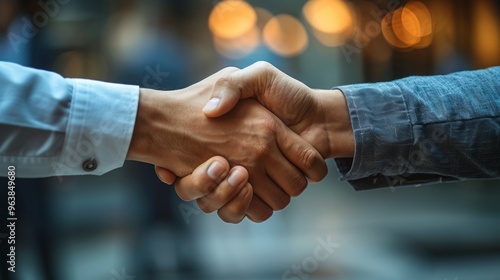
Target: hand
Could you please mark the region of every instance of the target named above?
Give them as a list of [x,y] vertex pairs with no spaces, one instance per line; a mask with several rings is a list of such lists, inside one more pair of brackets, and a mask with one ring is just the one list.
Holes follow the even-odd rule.
[[[217,117],[231,110],[241,98],[255,98],[270,110],[278,116],[294,130],[310,142],[325,158],[336,157],[352,157],[354,153],[354,139],[347,105],[342,92],[335,90],[313,90],[302,83],[288,76],[266,62],[259,62],[247,68],[232,73],[220,79],[217,83],[211,101],[204,109],[207,116]],[[176,182],[176,186],[183,188],[193,185],[191,176],[191,179],[181,178]],[[175,175],[170,173],[170,184],[175,180]],[[167,170],[162,171],[169,175]]]
[[[127,159],[149,162],[172,171],[178,176],[184,176],[192,172],[195,167],[216,154],[229,159],[233,165],[240,165],[246,168],[250,175],[250,180],[255,194],[248,209],[247,215],[253,220],[260,221],[269,217],[273,211],[284,208],[290,202],[290,197],[300,194],[308,184],[304,174],[313,180],[321,180],[326,174],[326,166],[320,154],[309,144],[290,130],[273,115],[255,102],[240,102],[232,112],[220,118],[209,119],[200,111],[214,89],[215,81],[238,70],[227,68],[188,88],[172,92],[164,92],[142,89],[134,134]],[[213,190],[207,189],[206,194]]]
[[324,158],[341,157],[354,157],[354,138],[347,104],[343,93],[338,90],[313,90],[302,83],[290,77],[267,62],[258,62],[248,67],[232,73],[219,79],[216,84],[211,100],[206,105],[203,110],[208,117],[218,117],[232,110],[240,99],[255,98],[278,117],[295,132],[300,135],[310,143],[321,153]]
[[[244,167],[236,166],[231,169],[227,160],[219,156],[215,156],[201,165],[191,174],[181,179],[178,184],[175,184],[175,189],[180,198],[186,201],[197,200],[197,203],[201,210],[207,213],[217,210],[219,217],[224,221],[230,223],[238,223],[243,220],[251,201],[253,194],[253,190],[251,186],[248,182],[248,173]],[[176,178],[174,174],[169,171],[159,167],[155,167],[156,172],[161,181],[171,185]],[[212,190],[209,194],[206,190]]]

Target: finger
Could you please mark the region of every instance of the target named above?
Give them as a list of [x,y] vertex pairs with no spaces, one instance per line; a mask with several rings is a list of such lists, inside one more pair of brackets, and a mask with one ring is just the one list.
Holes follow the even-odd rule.
[[175,181],[177,177],[174,173],[167,169],[157,166],[155,166],[155,172],[159,179],[164,183],[169,184],[167,185],[172,185]]
[[248,183],[246,183],[237,195],[228,203],[218,210],[218,216],[224,221],[230,223],[238,223],[243,220],[252,200],[253,195],[253,191],[252,186]]
[[277,129],[277,143],[283,155],[292,163],[306,174],[307,177],[313,181],[319,181],[323,179],[328,172],[325,160],[317,150],[300,136],[296,134],[283,124]]
[[212,96],[210,100],[203,109],[203,112],[209,117],[218,117],[230,111],[237,104],[240,99],[255,97],[267,91],[268,83],[276,73],[277,69],[267,62],[257,62],[248,67],[221,78],[216,83]]
[[290,200],[290,196],[281,188],[268,176],[255,176],[249,181],[253,187],[254,195],[258,196],[259,198],[273,210],[281,210],[289,204]]
[[232,167],[228,177],[219,184],[212,192],[205,196],[198,199],[197,202],[201,210],[207,213],[210,213],[221,208],[233,199],[245,186],[248,182],[248,173],[246,169],[240,166]]
[[280,153],[280,157],[270,157],[265,164],[266,164],[266,170],[269,177],[283,190],[290,196],[294,197],[300,195],[304,191],[307,186],[308,182],[304,174],[284,157]]
[[226,176],[230,168],[229,164],[225,158],[219,156],[215,156],[202,164],[194,170],[192,174],[188,175],[184,178],[178,179],[175,185],[175,190],[180,198],[186,201],[197,199],[210,193]]
[[[254,193],[247,211],[246,216],[252,221],[258,223],[264,222],[265,221],[271,217],[273,213],[273,210],[257,196]],[[252,184],[252,186],[255,191],[255,188]]]

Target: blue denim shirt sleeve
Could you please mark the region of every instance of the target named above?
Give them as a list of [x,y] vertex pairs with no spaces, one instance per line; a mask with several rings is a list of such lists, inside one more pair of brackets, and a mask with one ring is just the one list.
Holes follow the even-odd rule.
[[337,166],[342,176],[340,180],[347,180],[358,190],[392,186],[409,185],[475,178],[500,178],[500,66],[483,70],[460,72],[448,75],[423,77],[411,77],[390,82],[344,86],[338,87],[346,96],[355,137],[355,154],[353,159],[336,159]]
[[[123,165],[132,136],[138,104],[139,87],[105,83],[96,81],[76,79],[66,79],[54,73],[23,67],[12,63],[0,62],[0,176],[7,176],[7,166],[13,165],[16,169],[16,175],[20,177],[40,177],[89,174],[100,175]],[[83,163],[90,159],[96,162],[96,169],[87,171],[82,168]]]

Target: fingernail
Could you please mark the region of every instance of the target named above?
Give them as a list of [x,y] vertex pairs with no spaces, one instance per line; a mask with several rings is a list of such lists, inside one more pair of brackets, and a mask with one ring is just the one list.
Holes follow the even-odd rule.
[[221,99],[217,97],[213,97],[215,98],[210,99],[204,107],[203,110],[203,112],[209,112],[215,110],[219,105],[221,101]]
[[222,175],[224,171],[224,167],[219,162],[215,161],[209,167],[207,171],[208,176],[213,179],[216,180]]
[[235,187],[239,185],[243,182],[244,178],[245,177],[241,175],[243,174],[238,170],[234,170],[230,175],[228,179],[228,183],[232,186]]

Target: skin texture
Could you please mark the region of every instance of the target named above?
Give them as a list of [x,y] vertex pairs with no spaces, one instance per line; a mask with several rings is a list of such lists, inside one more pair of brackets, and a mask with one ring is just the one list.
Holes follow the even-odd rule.
[[[267,62],[259,62],[242,70],[233,72],[226,76],[222,77],[217,81],[211,98],[212,102],[204,108],[205,115],[216,118],[234,110],[236,105],[243,99],[255,99],[278,117],[294,131],[314,146],[324,158],[343,157],[354,157],[354,138],[347,103],[342,93],[338,90],[323,90],[311,89],[302,83],[288,76]],[[216,181],[210,179],[205,172],[193,174],[178,180],[175,185],[177,189],[201,188],[200,182],[207,182],[211,185],[218,185]],[[175,175],[165,169],[156,167],[160,179],[171,184],[175,179]],[[228,211],[218,215],[225,221],[237,219]],[[224,165],[230,164],[223,158],[212,158]],[[231,201],[232,205],[239,204],[245,205],[246,200],[235,201]],[[201,197],[207,203],[212,202],[212,196]]]
[[[182,184],[175,189],[181,198],[187,200],[203,198],[198,201],[203,210],[209,212],[229,206],[220,212],[236,213],[241,217],[243,212],[254,221],[261,221],[271,217],[273,210],[281,210],[288,205],[291,196],[295,196],[301,193],[307,185],[307,177],[313,180],[320,180],[327,174],[326,165],[321,155],[307,142],[287,127],[274,115],[254,100],[246,100],[238,103],[231,112],[216,118],[208,118],[202,111],[203,106],[208,102],[218,80],[237,71],[237,68],[227,68],[190,87],[177,91],[165,92],[143,89],[141,91],[136,124],[127,159],[151,163],[169,170],[179,177],[183,177],[193,173],[191,180],[196,187],[184,188]],[[230,170],[226,169],[228,163],[216,160],[221,166],[214,169],[210,169],[212,159],[216,154],[230,160],[231,165],[237,167]],[[208,170],[223,169],[209,178],[213,181],[210,185],[199,174],[208,175]],[[246,201],[235,205],[227,204],[238,195]],[[246,180],[240,180],[248,176],[252,191],[248,190]],[[237,222],[237,218],[231,217],[227,221]],[[251,196],[251,202],[247,201],[247,196]]]

